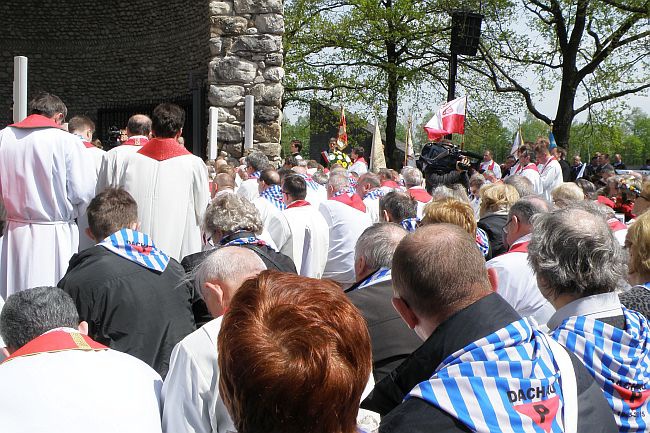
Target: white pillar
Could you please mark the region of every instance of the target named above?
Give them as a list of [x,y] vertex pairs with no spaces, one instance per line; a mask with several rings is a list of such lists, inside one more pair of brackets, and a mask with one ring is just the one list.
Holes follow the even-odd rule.
[[244,149],[253,149],[253,137],[254,115],[254,96],[248,94],[245,98],[245,134]]
[[14,123],[22,121],[27,115],[27,71],[28,61],[27,57],[21,56],[14,56],[14,71],[13,94],[13,119]]
[[208,160],[216,160],[217,158],[218,143],[217,140],[218,135],[217,131],[218,121],[218,107],[209,107],[209,117],[208,140]]

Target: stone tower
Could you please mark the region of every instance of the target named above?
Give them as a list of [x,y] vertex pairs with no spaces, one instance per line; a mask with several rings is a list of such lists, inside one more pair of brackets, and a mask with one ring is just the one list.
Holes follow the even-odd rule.
[[255,96],[255,110],[254,147],[262,151],[269,156],[280,155],[281,104],[283,92],[282,80],[284,75],[282,48],[282,36],[284,31],[283,5],[281,0],[221,0],[210,2],[211,35],[210,48],[213,57],[209,64],[208,81],[209,88],[208,99],[210,105],[218,107],[219,119],[218,133],[220,146],[234,155],[240,154],[244,131],[244,97],[249,94]]

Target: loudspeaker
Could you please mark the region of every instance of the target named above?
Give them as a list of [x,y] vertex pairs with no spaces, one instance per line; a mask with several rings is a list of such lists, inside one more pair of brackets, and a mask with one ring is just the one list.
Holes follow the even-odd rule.
[[477,13],[462,11],[454,11],[452,17],[451,52],[462,55],[475,56],[477,52],[480,38],[483,15]]

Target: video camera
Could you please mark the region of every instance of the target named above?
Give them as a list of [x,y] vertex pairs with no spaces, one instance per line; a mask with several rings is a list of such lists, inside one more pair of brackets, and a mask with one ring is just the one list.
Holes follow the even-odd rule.
[[107,140],[103,147],[107,150],[109,150],[120,145],[120,139],[121,133],[120,129],[116,126],[110,126],[107,133]]
[[[468,170],[473,167],[478,170],[482,156],[472,152],[462,150],[452,143],[446,142],[432,142],[426,144],[422,149],[421,154],[416,163],[419,170],[426,176],[433,174],[443,175],[454,171],[458,168],[462,170]],[[466,157],[470,160],[470,165],[463,163]]]

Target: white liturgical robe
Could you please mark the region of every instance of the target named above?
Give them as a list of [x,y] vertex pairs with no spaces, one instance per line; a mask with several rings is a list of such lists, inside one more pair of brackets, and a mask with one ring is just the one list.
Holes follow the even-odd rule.
[[299,275],[314,278],[321,278],[327,262],[329,243],[329,231],[327,223],[316,207],[303,200],[299,200],[290,204],[282,213],[287,222],[278,229],[284,233],[278,233],[272,227],[271,234],[274,240],[279,239],[281,243],[277,245],[280,251],[292,259]]
[[33,287],[56,285],[66,272],[69,260],[78,248],[79,234],[75,219],[82,215],[94,194],[94,166],[88,162],[85,148],[80,139],[59,128],[53,120],[39,115],[30,115],[23,121],[0,131],[0,192],[7,211],[7,228],[2,240],[2,255],[0,263],[0,296],[6,298],[13,293]]
[[544,198],[550,202],[552,202],[552,198],[551,193],[555,188],[563,183],[563,178],[561,166],[555,157],[549,157],[548,161],[544,164],[539,164],[538,169],[542,185]]
[[522,317],[532,316],[540,325],[544,325],[556,311],[552,305],[544,298],[539,289],[535,275],[528,261],[527,245],[530,240],[530,235],[526,235],[513,243],[513,247],[506,253],[489,260],[486,264],[487,269],[493,269],[497,272],[498,282],[497,293],[503,297]]
[[210,201],[207,168],[201,159],[191,154],[174,139],[158,139],[154,138],[138,151],[126,154],[115,172],[105,184],[126,189],[134,198],[138,205],[138,214],[141,225],[140,231],[151,236],[157,247],[170,256],[180,261],[185,256],[201,251],[202,243],[200,227],[202,216]]
[[115,184],[115,175],[119,172],[118,167],[121,167],[124,163],[125,157],[140,150],[142,146],[138,145],[134,145],[122,144],[104,153],[102,160],[98,178],[96,193],[100,193],[108,186]]
[[[160,406],[161,378],[150,366],[132,356],[108,348],[91,350],[91,346],[79,336],[74,336],[79,348],[60,348],[41,345],[40,351],[9,359],[0,365],[0,431],[10,433],[79,433],[83,432],[106,433],[110,432],[131,433],[161,433]],[[46,333],[21,348],[46,337],[51,333]],[[65,333],[74,334],[76,330],[61,328]]]
[[[105,153],[105,151],[96,147],[88,142],[84,142],[86,158],[91,160],[95,170],[94,183],[96,185],[99,173],[101,169]],[[96,242],[88,237],[85,232],[88,227],[89,227],[86,212],[84,215],[80,216],[77,220],[79,231],[79,252],[96,244]]]
[[321,278],[329,278],[345,286],[351,285],[356,281],[354,268],[355,260],[355,247],[358,239],[365,229],[373,224],[368,214],[341,202],[333,200],[328,200],[320,204],[319,211],[323,216],[329,228],[329,244],[327,264]]
[[164,383],[162,392],[163,404],[163,432],[168,433],[224,433],[235,430],[233,423],[224,405],[219,393],[219,370],[217,360],[217,338],[222,322],[222,316],[211,321],[187,336],[177,344],[172,353],[169,371]]

